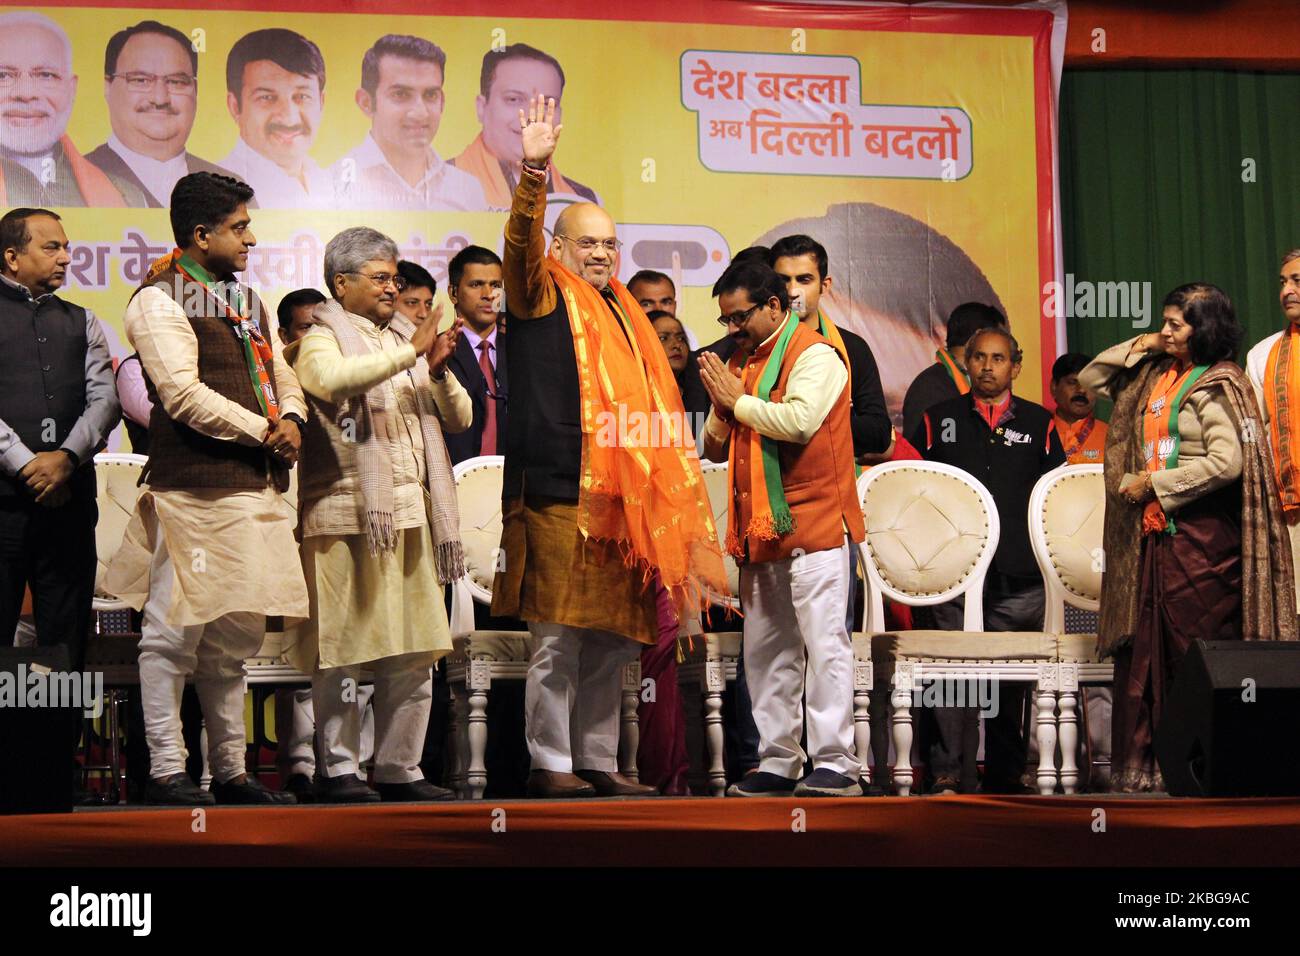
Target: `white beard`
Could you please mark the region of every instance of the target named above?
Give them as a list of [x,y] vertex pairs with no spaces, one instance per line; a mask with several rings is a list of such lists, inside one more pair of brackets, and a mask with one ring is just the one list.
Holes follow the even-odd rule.
[[49,152],[65,132],[72,112],[72,104],[70,100],[66,107],[58,113],[50,117],[38,126],[15,128],[5,125],[0,120],[0,146],[14,153],[32,155],[39,155]]

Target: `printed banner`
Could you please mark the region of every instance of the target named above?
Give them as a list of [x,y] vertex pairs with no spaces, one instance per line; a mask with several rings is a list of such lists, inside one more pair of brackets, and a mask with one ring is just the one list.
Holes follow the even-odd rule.
[[275,11],[251,0],[152,7],[71,3],[0,11],[0,205],[57,208],[75,248],[65,294],[105,319],[116,355],[127,355],[120,315],[152,259],[173,247],[166,205],[177,177],[203,168],[244,178],[256,191],[252,228],[258,240],[245,277],[270,305],[296,287],[323,287],[322,249],[337,230],[364,223],[388,233],[444,287],[449,258],[471,242],[498,250],[522,152],[518,110],[539,91],[558,100],[563,131],[554,160],[547,223],[573,201],[600,201],[618,222],[623,281],[642,268],[666,272],[677,282],[676,308],[695,346],[722,335],[710,289],[737,250],[794,233],[809,233],[828,248],[831,287],[821,304],[832,320],[863,335],[875,353],[891,410],[897,417],[906,386],[932,359],[951,309],[966,300],[990,303],[1006,312],[1026,354],[1016,391],[1039,400],[1046,369],[1063,343],[1043,310],[1044,287],[1057,277],[1055,107],[1064,24],[1063,9],[885,5],[847,8],[699,0],[650,0],[632,10],[578,0],[551,18],[516,0],[474,0],[450,15],[426,15],[414,0],[360,4],[280,0]]

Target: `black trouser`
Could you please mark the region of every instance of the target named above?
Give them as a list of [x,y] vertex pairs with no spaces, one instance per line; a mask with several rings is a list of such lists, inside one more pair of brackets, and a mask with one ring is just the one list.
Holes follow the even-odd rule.
[[[919,729],[923,748],[928,750],[929,775],[933,779],[943,777],[959,779],[962,791],[974,790],[975,752],[978,736],[978,707],[925,707],[920,709]],[[985,721],[985,784],[990,789],[1003,789],[1019,782],[1028,756],[1021,723],[1029,691],[1025,684],[1000,682],[998,689],[998,715]],[[983,596],[984,630],[992,632],[1019,631],[1041,631],[1045,606],[1045,594],[1041,578],[1021,579],[989,573]],[[959,598],[951,602],[913,611],[918,627],[946,630],[962,630],[965,599]]]
[[[73,476],[70,501],[54,509],[36,503],[29,495],[0,496],[0,641],[11,645],[21,612],[25,587],[30,587],[33,597],[33,609],[37,646],[66,645],[71,672],[79,672],[84,668],[87,638],[91,625],[92,602],[96,571],[95,527],[98,515],[93,472],[88,469]],[[82,717],[79,711],[70,730],[74,745],[81,735]]]

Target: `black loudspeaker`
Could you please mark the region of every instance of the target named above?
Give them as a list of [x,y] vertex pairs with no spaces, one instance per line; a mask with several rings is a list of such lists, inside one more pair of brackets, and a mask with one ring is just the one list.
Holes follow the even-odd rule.
[[1195,640],[1175,674],[1153,746],[1169,795],[1202,797],[1300,795],[1300,766],[1291,747],[1300,729],[1300,642]]
[[73,806],[75,745],[72,735],[75,723],[83,714],[77,706],[51,707],[47,693],[45,706],[27,706],[35,699],[31,694],[31,675],[42,671],[60,673],[68,672],[68,655],[64,646],[34,648],[0,647],[0,814],[70,812]]

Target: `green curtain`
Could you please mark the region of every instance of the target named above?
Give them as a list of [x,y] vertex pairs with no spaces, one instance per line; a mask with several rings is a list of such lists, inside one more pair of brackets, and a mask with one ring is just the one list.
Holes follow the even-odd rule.
[[[1204,279],[1230,294],[1246,332],[1241,354],[1284,323],[1277,297],[1280,255],[1300,243],[1300,75],[1196,70],[1065,71],[1060,106],[1060,177],[1065,271],[1081,281],[1151,281],[1150,332],[1160,329],[1160,303],[1167,292],[1185,282]],[[1067,319],[1068,348],[1090,354],[1137,334],[1130,318],[1075,318]],[[1243,181],[1243,161],[1254,160],[1254,182]]]

